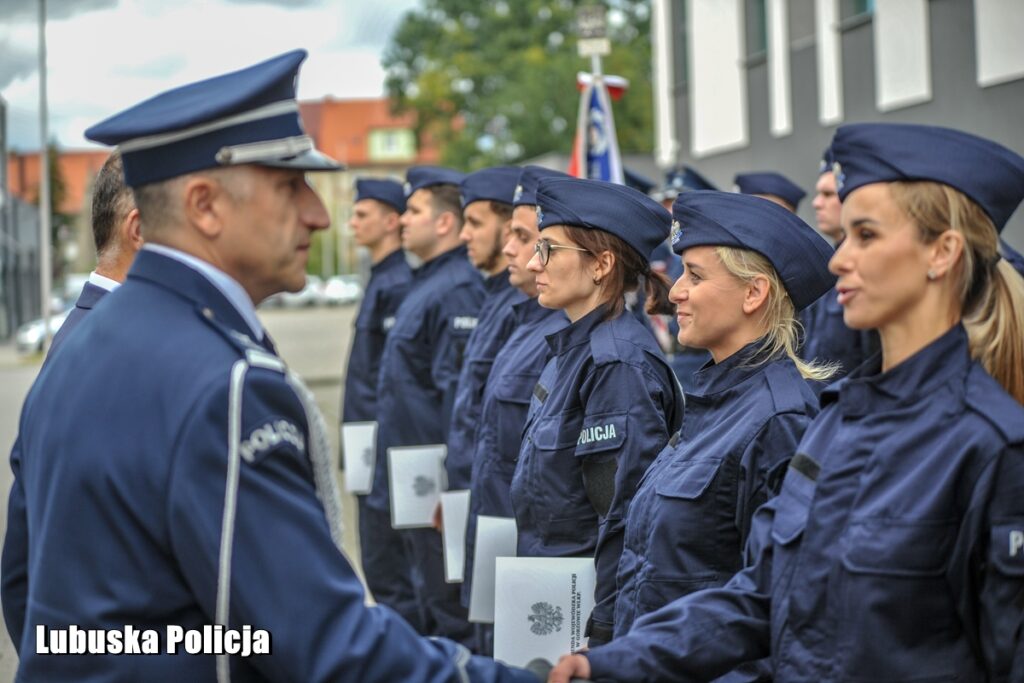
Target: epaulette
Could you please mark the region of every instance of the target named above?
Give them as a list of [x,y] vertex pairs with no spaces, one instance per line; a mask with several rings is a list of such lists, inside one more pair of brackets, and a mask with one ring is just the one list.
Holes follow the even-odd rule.
[[[765,379],[773,400],[776,413],[802,413],[806,412],[808,402],[805,393],[800,390],[808,384],[797,371],[796,376],[799,380],[799,384],[793,381],[793,377],[789,371],[788,364],[771,361],[765,369]],[[811,393],[809,387],[807,393]]]
[[250,366],[279,372],[283,374],[287,374],[287,366],[280,358],[267,351],[248,335],[229,327],[218,320],[209,308],[196,309],[200,318],[213,329],[233,348],[238,352],[239,356],[246,359]]
[[982,419],[986,421],[1009,443],[1024,443],[1024,420],[1022,420],[1022,408],[982,366],[975,362],[967,374],[965,392],[965,401]]

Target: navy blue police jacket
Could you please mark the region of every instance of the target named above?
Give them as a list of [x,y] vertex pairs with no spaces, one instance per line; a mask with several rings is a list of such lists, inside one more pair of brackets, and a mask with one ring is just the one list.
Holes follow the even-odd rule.
[[[534,392],[510,492],[518,530],[518,555],[547,557],[595,556],[597,574],[596,605],[592,618],[593,627],[610,634],[613,620],[616,570],[621,552],[626,509],[644,472],[682,422],[683,394],[652,335],[628,311],[608,321],[603,305],[561,331],[547,337],[552,356],[543,371]],[[588,490],[611,490],[610,502],[596,502]]]
[[48,356],[52,355],[63,343],[63,342],[109,291],[90,282],[86,282],[74,306],[52,340]]
[[467,548],[462,596],[463,602],[468,606],[471,587],[476,520],[481,515],[511,518],[514,514],[510,497],[510,488],[522,442],[522,435],[534,389],[548,360],[550,351],[546,337],[566,327],[569,321],[563,310],[543,308],[535,297],[513,305],[516,324],[510,337],[495,358],[483,395],[479,421],[472,457],[470,508],[466,541]]
[[388,332],[395,323],[395,317],[399,306],[407,294],[412,280],[412,271],[407,262],[403,251],[399,249],[372,266],[371,272],[354,326],[353,339],[346,373],[342,422],[358,422],[373,421],[377,419],[377,386],[381,356]]
[[743,565],[743,550],[755,510],[777,492],[787,465],[811,419],[818,413],[818,400],[792,361],[782,353],[768,359],[761,350],[762,340],[752,342],[718,364],[712,364],[695,375],[695,392],[686,392],[686,409],[682,426],[647,471],[628,510],[623,549],[617,576],[618,593],[615,605],[615,637],[626,634],[638,617],[654,611],[681,596],[708,587],[724,585]]
[[[388,608],[366,608],[360,581],[336,545],[311,467],[308,415],[280,360],[248,339],[249,328],[227,299],[201,273],[165,255],[144,251],[138,255],[126,283],[88,317],[41,374],[26,400],[11,463],[15,475],[3,554],[3,616],[20,654],[18,681],[56,683],[63,681],[217,681],[217,657],[168,653],[167,625],[196,629],[212,623],[223,606],[230,628],[267,629],[271,636],[272,654],[230,658],[231,681],[399,681],[532,680],[523,673],[500,669],[446,641],[425,641]],[[37,654],[37,628],[66,629],[71,623],[85,629],[154,629],[163,654],[58,656]]]
[[466,247],[460,246],[438,256],[415,270],[410,291],[398,309],[394,326],[388,335],[382,356],[378,381],[377,448],[373,488],[365,503],[379,511],[388,511],[390,506],[387,465],[387,449],[393,447],[446,444],[458,379],[469,338],[477,324],[477,318],[485,293],[480,274],[468,261]]
[[508,270],[504,270],[484,280],[486,297],[481,305],[477,325],[469,337],[457,385],[448,437],[446,464],[449,490],[469,490],[473,463],[474,444],[483,402],[484,388],[496,356],[513,332],[516,322],[513,306],[525,300],[525,294],[509,284]]
[[918,353],[883,374],[878,357],[821,393],[822,411],[808,429],[788,469],[780,493],[756,512],[747,549],[748,565],[724,587],[694,593],[638,620],[630,634],[588,654],[594,681],[703,681],[728,671],[739,662],[770,656],[776,682],[845,681],[1022,681],[1024,671],[1024,410],[969,355],[967,333],[959,324]]
[[[799,314],[804,328],[804,335],[799,354],[801,358],[822,363],[839,363],[839,370],[833,379],[838,380],[850,373],[870,357],[880,350],[880,342],[877,332],[873,330],[855,330],[848,327],[844,322],[842,306],[838,303],[835,290],[831,289]],[[824,386],[816,385],[815,388],[820,390]]]

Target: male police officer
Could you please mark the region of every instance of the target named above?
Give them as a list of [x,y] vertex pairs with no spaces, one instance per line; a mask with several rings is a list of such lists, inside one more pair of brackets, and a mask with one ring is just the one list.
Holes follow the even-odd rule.
[[[402,184],[392,180],[364,178],[356,180],[356,198],[350,223],[356,242],[369,250],[372,264],[371,273],[357,317],[346,375],[342,416],[342,422],[368,422],[377,420],[377,384],[381,357],[388,332],[394,324],[397,310],[407,294],[412,280],[412,272],[401,248],[400,217],[407,207]],[[376,600],[391,607],[412,623],[418,623],[419,616],[409,572],[389,560],[386,549],[402,543],[392,527],[389,514],[367,505],[365,496],[358,496],[360,551],[366,583]]]
[[[294,51],[249,68],[164,93],[91,128],[88,138],[121,147],[126,182],[135,193],[146,244],[123,286],[87,318],[40,375],[25,404],[11,463],[15,475],[3,556],[4,619],[20,653],[19,681],[401,681],[530,680],[528,675],[471,658],[452,643],[423,641],[388,609],[364,607],[361,586],[337,546],[340,541],[339,511],[322,420],[306,389],[268,349],[253,305],[276,291],[301,289],[312,233],[329,226],[327,211],[304,179],[304,171],[338,168],[318,152],[302,130],[294,97],[296,73],[306,52]],[[183,632],[202,634],[204,657],[183,653]],[[254,634],[258,655],[229,656]],[[45,652],[83,650],[100,655],[56,657]]]
[[[470,600],[476,521],[480,515],[510,518],[514,516],[509,491],[531,399],[538,380],[550,353],[546,337],[565,327],[569,321],[562,310],[544,308],[538,303],[535,273],[527,268],[540,234],[537,227],[536,186],[541,177],[568,177],[563,173],[537,166],[525,166],[520,173],[513,197],[513,208],[510,232],[502,251],[508,263],[508,283],[521,293],[521,299],[510,307],[514,317],[514,329],[493,360],[477,408],[477,427],[470,445],[471,484],[470,516],[466,538],[466,564],[462,589],[462,603],[468,607]],[[482,655],[493,652],[493,626],[476,623],[476,646]]]
[[95,180],[92,201],[92,227],[97,256],[97,265],[83,288],[74,308],[54,337],[49,353],[53,354],[72,331],[107,293],[117,288],[126,278],[129,269],[142,244],[138,213],[129,189],[124,183],[120,154],[115,151],[106,160]]
[[[458,187],[464,175],[448,168],[413,166],[407,173],[407,208],[401,219],[403,247],[420,259],[423,265],[414,272],[412,288],[396,313],[396,319],[385,344],[378,381],[377,448],[373,489],[365,504],[384,515],[390,508],[387,463],[388,448],[446,443],[457,382],[468,339],[477,323],[477,314],[485,294],[481,278],[467,258],[467,248],[458,240],[463,221]],[[401,544],[396,546],[390,538],[374,539],[382,546],[376,551],[392,563],[391,571],[410,571],[419,609],[418,627],[424,635],[442,635],[469,642],[471,634],[463,609],[438,588],[445,585],[441,537],[434,529],[400,530]]]
[[471,475],[473,443],[480,414],[482,395],[494,358],[509,337],[515,324],[513,305],[525,299],[523,293],[509,284],[508,260],[501,249],[509,234],[513,198],[520,172],[517,167],[495,167],[477,171],[466,176],[460,186],[465,221],[459,238],[467,245],[469,257],[473,264],[485,274],[486,297],[481,305],[478,324],[470,336],[458,382],[449,435],[446,465],[449,489],[468,489]]
[[[803,359],[838,364],[840,371],[831,379],[835,381],[846,375],[880,349],[880,343],[877,332],[872,330],[860,331],[850,329],[844,322],[842,308],[839,304],[834,289],[829,291],[799,314],[805,333],[800,355]],[[830,147],[824,153],[819,168],[819,177],[815,187],[816,193],[812,204],[815,210],[818,230],[836,246],[844,238],[840,222],[841,203],[839,199],[833,167],[834,159]],[[812,385],[817,390],[824,388],[817,383]]]

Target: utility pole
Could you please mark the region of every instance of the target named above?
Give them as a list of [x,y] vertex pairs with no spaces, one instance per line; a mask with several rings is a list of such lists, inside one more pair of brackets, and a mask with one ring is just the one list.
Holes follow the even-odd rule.
[[48,131],[46,29],[46,0],[39,0],[39,58],[40,148],[40,183],[39,200],[40,222],[40,273],[42,318],[44,326],[44,352],[48,350],[51,340],[50,319],[51,277],[52,273],[51,260],[51,209],[50,166],[48,150]]

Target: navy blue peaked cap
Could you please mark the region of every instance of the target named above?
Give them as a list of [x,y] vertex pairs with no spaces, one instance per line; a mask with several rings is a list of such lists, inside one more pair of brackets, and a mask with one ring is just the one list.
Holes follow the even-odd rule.
[[534,165],[528,165],[522,168],[514,194],[513,201],[513,206],[529,205],[533,206],[537,205],[536,192],[538,181],[542,178],[571,178],[568,174],[556,170]]
[[649,264],[652,251],[668,237],[671,223],[671,214],[656,201],[638,191],[623,185],[591,179],[546,177],[539,180],[536,191],[538,211],[538,228],[542,230],[553,225],[566,225],[605,231],[618,237],[631,246]]
[[405,212],[406,203],[403,186],[394,180],[371,178],[361,178],[356,180],[356,201],[367,199],[372,199],[388,205],[395,209],[400,214]]
[[466,175],[450,168],[435,166],[413,166],[406,171],[406,182],[404,186],[404,191],[407,198],[417,190],[437,185],[452,185],[459,186]]
[[751,195],[772,195],[782,199],[795,208],[806,195],[804,190],[781,174],[774,172],[753,172],[737,174],[733,180],[740,193]]
[[677,254],[696,246],[724,246],[750,250],[760,254],[770,261],[779,276],[797,311],[803,310],[834,286],[836,279],[828,270],[828,263],[834,251],[827,241],[795,214],[769,200],[744,194],[704,191],[679,194],[672,207],[672,246]]
[[913,124],[866,123],[841,126],[836,132],[831,145],[835,159],[834,171],[841,201],[859,187],[872,183],[902,181],[934,181],[957,189],[980,206],[991,219],[997,230],[1001,231],[1024,197],[1024,158],[1019,154],[993,141],[954,129]]
[[511,205],[513,201],[517,184],[521,171],[519,167],[509,166],[507,167],[494,167],[482,169],[471,173],[465,176],[460,184],[461,203],[463,208],[474,202],[488,200]]
[[293,168],[310,171],[339,169],[341,165],[316,150],[312,138],[304,133],[295,96],[295,85],[299,67],[307,54],[305,50],[295,50],[250,67],[167,91],[94,125],[84,133],[87,138],[100,143],[117,146],[122,156],[126,185],[135,187],[209,168],[245,164]]

